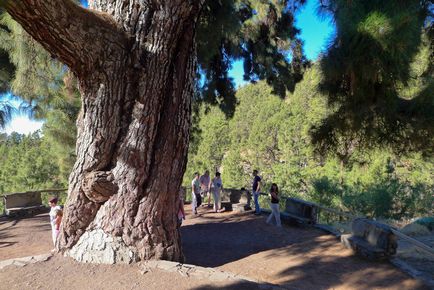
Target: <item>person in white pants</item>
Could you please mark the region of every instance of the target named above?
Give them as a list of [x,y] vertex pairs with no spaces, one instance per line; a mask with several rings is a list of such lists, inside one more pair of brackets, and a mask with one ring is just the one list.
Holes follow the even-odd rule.
[[280,213],[279,208],[278,188],[278,187],[276,183],[273,183],[270,190],[271,201],[270,206],[272,211],[268,218],[267,219],[266,223],[271,223],[271,221],[273,217],[275,218],[276,226],[281,227]]
[[220,212],[221,210],[221,200],[220,196],[222,189],[223,191],[223,186],[220,172],[216,172],[215,176],[212,181],[212,189],[214,201],[214,208],[213,206],[214,212]]
[[56,243],[60,230],[60,226],[61,220],[63,215],[61,207],[57,205],[58,201],[58,197],[53,197],[49,199],[50,211],[49,215],[50,217],[50,222],[52,230],[52,239],[54,247],[56,247]]

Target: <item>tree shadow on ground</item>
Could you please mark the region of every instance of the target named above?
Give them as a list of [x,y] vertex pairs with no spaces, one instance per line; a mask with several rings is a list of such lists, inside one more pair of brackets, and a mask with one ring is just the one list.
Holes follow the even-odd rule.
[[303,262],[298,264],[289,266],[277,272],[276,276],[280,286],[291,289],[333,289],[337,287],[356,289],[430,289],[421,282],[413,280],[406,274],[393,267],[388,261],[372,261],[356,256],[342,256],[326,253],[327,249],[336,245],[331,241],[322,241],[318,244],[314,241],[308,241],[292,245],[289,247],[278,249],[265,258],[271,261],[278,256],[285,256],[289,258],[302,257]]
[[[18,242],[0,242],[0,249],[3,248],[5,248],[13,245],[17,243]],[[1,240],[1,235],[0,238]]]
[[262,218],[250,218],[246,220],[238,220],[224,217],[220,218],[220,222],[215,222],[219,218],[211,217],[205,217],[209,220],[212,220],[212,222],[189,225],[181,227],[181,232],[183,251],[186,259],[186,263],[193,264],[205,267],[216,267],[239,260],[250,255],[264,251],[284,247],[301,239],[317,236],[319,232],[315,231],[311,232],[306,229],[293,227],[292,230],[300,235],[289,236],[275,227],[266,225]]
[[191,289],[198,290],[210,290],[214,289],[233,290],[244,290],[265,289],[271,289],[269,288],[268,288],[262,284],[245,281],[236,281],[238,282],[233,282],[232,284],[224,286],[217,286],[210,284],[198,287]]
[[[318,230],[308,227],[285,227],[281,229],[266,224],[264,217],[254,217],[250,215],[227,217],[223,216],[219,219],[214,216],[204,216],[198,218],[198,223],[181,227],[181,234],[186,263],[207,267],[219,267],[227,264],[234,263],[223,267],[225,271],[229,268],[241,275],[256,279],[260,277],[262,281],[275,284],[288,289],[328,289],[338,287],[361,289],[383,288],[392,289],[430,289],[398,270],[389,263],[369,261],[353,255],[342,246],[337,239]],[[238,282],[223,289],[255,289],[250,282]],[[220,289],[222,288],[209,285],[196,289]],[[247,265],[248,269],[241,269]],[[251,256],[258,253],[260,256]]]
[[[17,236],[10,233],[16,228],[22,226],[28,221],[31,225],[33,232],[36,228],[38,232],[39,231],[47,231],[51,230],[51,228],[47,214],[39,214],[37,215],[18,218],[4,217],[0,218],[0,249],[6,248],[15,244],[17,244],[17,242],[10,240],[15,237]],[[29,227],[29,225],[26,226]]]
[[15,226],[19,222],[16,220],[12,220],[12,221],[6,218],[1,218],[0,223],[0,248],[5,248],[5,247],[13,245],[15,243],[9,241],[5,242],[3,241],[5,240],[13,237],[14,236],[9,233],[9,230]]

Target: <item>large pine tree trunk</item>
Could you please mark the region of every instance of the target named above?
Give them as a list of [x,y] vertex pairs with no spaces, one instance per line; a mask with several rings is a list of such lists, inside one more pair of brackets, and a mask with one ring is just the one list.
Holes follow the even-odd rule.
[[[180,4],[168,1],[167,6],[155,11],[141,11],[144,15],[135,19],[144,23],[135,33],[137,41],[132,46],[132,53],[124,55],[112,55],[113,60],[103,62],[101,71],[84,79],[80,84],[83,97],[83,107],[79,122],[79,132],[77,144],[78,158],[70,179],[69,199],[65,213],[65,219],[60,246],[69,249],[69,254],[79,261],[106,262],[117,262],[151,258],[181,260],[182,254],[179,234],[176,221],[176,207],[186,160],[190,121],[190,106],[195,72],[193,47],[196,7],[185,1]],[[92,7],[101,10],[107,9],[98,1]],[[122,11],[107,11],[113,13],[122,13]]]
[[[80,20],[80,13],[88,13],[65,0],[23,0],[20,4],[10,3],[8,10],[32,36],[71,67],[79,78],[82,97],[82,109],[78,121],[77,160],[70,178],[69,192],[58,246],[60,250],[80,261],[103,263],[129,262],[146,259],[166,259],[179,261],[183,258],[176,216],[179,191],[185,169],[189,135],[191,98],[193,94],[195,71],[195,49],[194,44],[195,28],[200,9],[200,1],[170,0],[165,1],[125,0],[89,0],[90,8],[101,12],[86,16]],[[64,38],[57,36],[62,26],[49,30],[52,23],[65,22]],[[36,11],[38,4],[49,17],[26,11],[32,6]],[[39,16],[47,26],[34,25]],[[72,51],[74,46],[78,50],[77,54]]]

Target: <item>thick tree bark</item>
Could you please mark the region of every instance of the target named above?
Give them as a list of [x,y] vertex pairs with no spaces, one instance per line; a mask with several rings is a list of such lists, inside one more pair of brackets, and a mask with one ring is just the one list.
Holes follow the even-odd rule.
[[195,53],[194,40],[196,23],[201,7],[201,1],[170,0],[100,0],[88,1],[92,10],[84,10],[68,0],[23,0],[8,3],[6,7],[11,15],[37,40],[43,44],[45,48],[65,62],[79,78],[82,97],[82,109],[78,121],[77,160],[70,178],[69,191],[58,248],[79,261],[108,263],[129,262],[146,259],[183,260],[176,216],[179,190],[186,164],[189,134],[191,97],[193,93],[195,72]]

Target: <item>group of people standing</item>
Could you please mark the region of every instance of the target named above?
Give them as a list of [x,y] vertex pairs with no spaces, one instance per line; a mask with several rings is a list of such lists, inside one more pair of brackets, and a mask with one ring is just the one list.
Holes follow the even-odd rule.
[[211,179],[210,174],[207,169],[202,176],[197,172],[194,173],[194,177],[191,183],[192,193],[192,210],[195,215],[198,214],[198,209],[201,205],[203,201],[205,207],[205,198],[209,198],[208,199],[207,207],[211,207],[211,193],[213,196],[213,205],[212,205],[214,212],[220,212],[224,211],[221,207],[221,193],[223,189],[223,185],[220,172],[216,172],[214,178]]
[[[211,208],[211,193],[213,197],[213,205],[212,205],[214,212],[222,212],[225,210],[221,208],[221,195],[223,188],[223,184],[220,172],[216,172],[214,177],[211,179],[209,171],[207,169],[202,176],[197,171],[191,183],[192,193],[192,209],[194,214],[198,215],[198,209],[206,198],[208,198],[207,206]],[[53,197],[49,199],[50,211],[49,215],[52,232],[52,238],[54,246],[56,245],[56,241],[59,234],[60,226],[63,215],[62,209],[58,204],[58,197]],[[273,183],[270,190],[271,201],[270,206],[272,211],[267,219],[267,223],[270,223],[274,216],[277,227],[281,225],[279,207],[279,192],[277,184]],[[259,199],[262,182],[257,170],[253,171],[252,193],[255,205],[255,214],[260,216],[261,212],[259,203]],[[178,213],[177,212],[179,225],[180,226],[184,218],[185,220],[184,203],[181,195]]]
[[[192,201],[192,211],[196,216],[198,213],[198,209],[203,202],[205,207],[205,198],[208,198],[208,207],[211,207],[211,192],[213,196],[213,208],[214,212],[221,212],[225,210],[221,208],[221,193],[223,189],[223,185],[220,172],[215,172],[215,177],[211,179],[210,175],[207,169],[202,176],[197,172],[194,173],[194,177],[191,183]],[[267,223],[271,223],[273,217],[277,226],[280,228],[281,224],[279,206],[279,190],[277,184],[273,183],[270,189],[270,206],[272,211],[267,219]],[[261,215],[261,209],[259,203],[259,197],[261,193],[262,181],[257,170],[253,171],[252,191],[255,207],[255,215]]]

